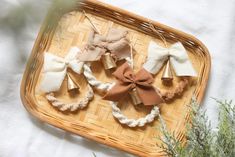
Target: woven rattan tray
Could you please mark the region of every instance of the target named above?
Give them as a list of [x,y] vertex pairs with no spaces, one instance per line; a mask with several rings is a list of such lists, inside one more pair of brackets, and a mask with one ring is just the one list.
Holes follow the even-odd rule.
[[[149,157],[152,156],[164,156],[163,152],[156,145],[157,141],[155,137],[160,135],[157,129],[159,122],[157,119],[152,123],[140,128],[130,128],[122,125],[112,117],[111,107],[108,102],[101,99],[100,93],[96,95],[87,108],[74,113],[61,113],[50,105],[46,100],[44,94],[39,92],[38,88],[41,80],[41,71],[43,63],[43,55],[44,51],[54,52],[59,56],[64,56],[71,46],[75,45],[79,47],[86,43],[90,29],[90,24],[82,12],[84,9],[100,31],[105,34],[110,27],[121,28],[126,28],[129,32],[129,40],[135,43],[136,54],[134,58],[134,68],[139,70],[146,58],[148,44],[150,40],[162,43],[157,34],[153,32],[149,27],[150,21],[156,28],[167,40],[169,44],[177,41],[181,41],[187,49],[190,59],[198,73],[199,77],[195,79],[188,89],[184,92],[183,96],[169,103],[162,105],[161,114],[166,122],[168,128],[175,132],[176,136],[180,140],[184,138],[185,123],[189,117],[187,113],[188,109],[187,105],[194,94],[198,102],[201,102],[206,88],[210,69],[210,57],[207,48],[198,40],[190,35],[184,33],[169,27],[133,14],[128,12],[97,1],[89,0],[83,2],[79,1],[70,6],[66,6],[64,10],[54,4],[42,26],[29,59],[23,78],[21,86],[21,98],[24,105],[27,110],[36,117],[45,122],[57,127],[107,145],[118,148],[137,155]],[[86,89],[87,83],[84,77],[77,75],[77,81],[80,82],[81,90],[80,94],[72,98],[67,95],[64,84],[57,96],[68,101],[83,97]],[[134,109],[133,104],[129,103],[121,105],[121,110],[128,116],[133,118],[142,117],[148,113],[149,109],[142,108],[138,110]],[[104,71],[100,63],[93,63],[92,68],[97,79],[108,82],[114,80],[111,74]],[[165,88],[161,83],[161,71],[155,78],[154,84],[161,88]]]

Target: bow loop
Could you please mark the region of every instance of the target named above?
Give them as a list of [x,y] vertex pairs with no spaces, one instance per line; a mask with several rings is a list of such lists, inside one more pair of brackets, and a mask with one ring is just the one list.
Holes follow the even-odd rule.
[[168,48],[165,48],[152,41],[150,41],[148,49],[148,59],[159,60],[166,60],[171,54]]
[[162,98],[161,97],[151,84],[153,82],[153,78],[151,74],[146,71],[145,69],[141,69],[137,74],[134,74],[133,70],[129,67],[128,63],[125,63],[117,69],[113,74],[117,79],[118,80],[115,85],[115,86],[110,89],[104,97],[105,100],[118,101],[128,94],[128,92],[129,92],[135,88],[139,97],[144,105],[156,105],[162,102]]
[[135,83],[136,83],[143,86],[148,87],[150,87],[154,80],[151,74],[144,69],[142,69],[136,74]]
[[180,62],[186,62],[184,61],[189,60],[189,58],[185,49],[181,43],[179,42],[178,42],[174,44],[169,48],[169,57],[172,57],[176,59],[174,60],[178,60]]
[[107,35],[106,40],[109,42],[113,42],[123,39],[123,37],[126,37],[128,33],[129,32],[125,30],[115,29],[111,28],[113,29],[110,29]]
[[143,66],[147,71],[153,74],[157,74],[165,62],[169,59],[172,66],[177,76],[197,76],[196,72],[193,67],[191,62],[190,61],[186,51],[183,45],[179,42],[176,43],[171,46],[172,47],[167,48],[163,47],[152,41],[151,41],[149,45],[148,52],[148,57],[147,61]]
[[75,72],[79,74],[81,74],[83,65],[84,63],[76,59],[76,56],[80,53],[80,49],[76,47],[72,47],[69,52],[66,56],[65,58],[62,58],[49,53],[45,53],[44,56],[44,62],[43,71],[44,77],[41,84],[41,89],[45,92],[47,93],[50,92],[58,91],[66,75],[67,69],[68,67],[72,69]]
[[117,69],[112,75],[116,77],[115,78],[122,82],[126,82],[125,83],[127,82],[130,83],[128,82],[133,82],[134,80],[134,75],[130,67],[125,63],[125,64],[124,64],[118,68]]
[[64,63],[64,59],[53,55],[49,53],[45,53],[44,56],[44,62],[43,71],[46,72],[54,71],[57,72],[64,70],[65,66],[66,65],[62,63]]

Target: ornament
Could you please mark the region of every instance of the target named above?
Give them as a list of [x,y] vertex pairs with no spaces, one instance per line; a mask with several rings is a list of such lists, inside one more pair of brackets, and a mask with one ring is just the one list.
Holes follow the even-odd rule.
[[68,92],[75,91],[73,90],[78,90],[81,88],[79,86],[70,75],[71,74],[67,73],[67,88]]
[[137,88],[134,88],[130,90],[129,93],[130,96],[134,105],[138,105],[142,103],[141,99],[140,98],[136,89]]
[[117,67],[115,66],[117,66],[115,61],[111,54],[112,53],[105,53],[105,54],[101,56],[101,60],[105,69],[107,70],[112,69]]
[[170,63],[169,59],[168,59],[164,68],[164,69],[161,79],[163,81],[169,82],[173,80],[173,74]]

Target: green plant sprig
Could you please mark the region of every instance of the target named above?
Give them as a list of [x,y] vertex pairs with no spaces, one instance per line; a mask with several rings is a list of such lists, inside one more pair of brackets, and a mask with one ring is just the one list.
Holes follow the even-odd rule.
[[190,117],[191,121],[187,124],[186,129],[186,143],[181,142],[176,138],[175,133],[168,130],[165,123],[163,119],[159,118],[161,123],[160,130],[163,136],[159,138],[162,143],[159,147],[170,157],[235,157],[235,107],[232,101],[220,101],[215,99],[217,104],[219,105],[219,111],[218,126],[216,131],[212,129],[211,124],[205,111],[199,108],[199,106],[194,97],[189,106],[191,109],[190,113]]

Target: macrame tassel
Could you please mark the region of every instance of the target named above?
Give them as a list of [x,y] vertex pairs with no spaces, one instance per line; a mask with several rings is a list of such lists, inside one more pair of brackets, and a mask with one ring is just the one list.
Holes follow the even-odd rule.
[[104,53],[106,54],[102,55],[101,60],[104,66],[104,67],[106,70],[114,68],[117,66],[115,61],[113,57],[112,58],[111,53]]
[[134,104],[134,105],[138,105],[142,103],[142,102],[137,92],[136,88],[133,88],[129,93],[130,96]]
[[70,74],[67,73],[67,88],[68,92],[75,90],[79,90],[80,88],[78,84],[74,81],[70,75]]
[[163,74],[161,79],[163,80],[161,81],[165,81],[169,82],[173,80],[173,74],[170,63],[170,60],[168,59],[164,69]]

